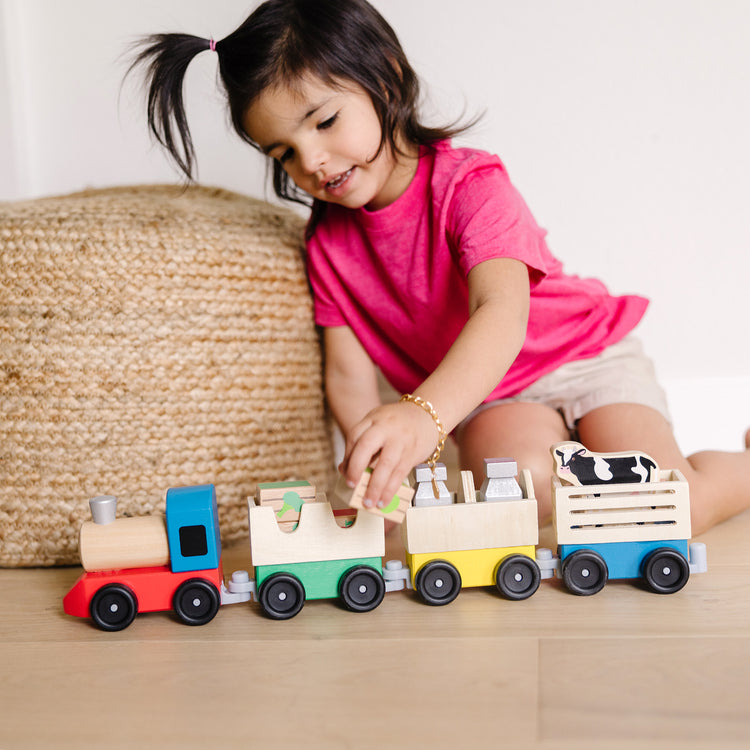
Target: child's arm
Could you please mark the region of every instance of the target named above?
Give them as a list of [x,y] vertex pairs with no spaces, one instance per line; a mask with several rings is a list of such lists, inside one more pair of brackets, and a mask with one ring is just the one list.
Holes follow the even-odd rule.
[[345,326],[324,329],[325,371],[325,387],[327,400],[333,416],[346,438],[353,426],[359,422],[371,411],[381,405],[377,382],[375,366],[350,328]]
[[[525,338],[530,296],[528,270],[521,261],[499,258],[482,262],[471,270],[468,277],[470,318],[438,367],[413,393],[433,404],[445,429],[449,432],[497,386],[519,353]],[[349,482],[355,482],[377,454],[378,461],[369,482],[368,499],[375,503],[386,502],[396,493],[402,480],[416,464],[425,460],[434,450],[439,435],[430,414],[408,401],[376,407],[352,427],[342,425],[346,436],[346,449],[342,470]]]

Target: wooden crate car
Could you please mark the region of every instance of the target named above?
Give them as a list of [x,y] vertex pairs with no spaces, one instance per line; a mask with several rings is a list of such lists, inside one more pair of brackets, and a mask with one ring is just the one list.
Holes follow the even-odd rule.
[[688,542],[691,535],[689,489],[684,476],[678,470],[656,470],[653,481],[634,484],[607,483],[572,486],[563,484],[557,475],[552,477],[553,526],[557,540],[560,569],[559,573],[568,589],[575,594],[590,595],[599,592],[609,580],[643,578],[647,586],[656,593],[669,594],[677,592],[687,583],[690,572],[705,572],[705,544]]

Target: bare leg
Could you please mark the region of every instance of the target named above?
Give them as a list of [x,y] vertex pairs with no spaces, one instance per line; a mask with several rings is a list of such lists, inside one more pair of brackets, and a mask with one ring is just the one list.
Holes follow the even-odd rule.
[[545,523],[551,515],[550,480],[553,464],[549,449],[552,444],[569,439],[570,435],[562,418],[558,412],[544,405],[529,403],[511,403],[494,406],[480,413],[465,426],[458,436],[459,460],[462,469],[469,469],[473,472],[477,488],[484,479],[484,458],[508,457],[516,460],[519,470],[525,468],[531,470],[538,507],[540,522]]
[[[616,404],[593,410],[579,421],[578,430],[581,442],[591,451],[600,452],[639,450],[651,455],[662,469],[679,469],[685,475],[690,487],[692,531],[696,536],[714,525],[750,507],[750,449],[735,453],[712,451],[701,452],[685,458],[681,453],[668,422],[660,413],[645,406],[633,404]],[[745,436],[746,446],[750,447],[750,431]]]

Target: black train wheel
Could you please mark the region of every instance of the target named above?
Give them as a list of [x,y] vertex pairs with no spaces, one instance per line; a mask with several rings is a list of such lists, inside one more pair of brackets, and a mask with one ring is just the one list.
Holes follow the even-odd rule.
[[305,593],[302,583],[293,575],[284,573],[277,573],[268,577],[260,587],[259,596],[259,601],[265,613],[273,619],[280,620],[290,619],[298,614],[304,605]]
[[651,553],[646,559],[643,566],[643,574],[648,586],[653,592],[661,594],[672,594],[683,588],[689,579],[689,564],[683,555],[678,551],[672,548],[659,548]]
[[425,602],[433,606],[440,606],[450,603],[457,597],[462,585],[461,577],[457,569],[449,563],[444,561],[431,561],[424,565],[418,572],[415,579],[415,588]]
[[608,569],[605,561],[597,552],[590,550],[578,550],[567,557],[562,566],[562,577],[567,588],[574,594],[586,596],[596,594],[606,585],[608,578]]
[[372,568],[365,566],[356,566],[345,573],[339,585],[341,598],[349,609],[356,612],[366,612],[375,609],[383,600],[385,593],[385,583],[382,575]]
[[538,566],[535,561],[526,555],[517,554],[506,557],[499,565],[496,575],[496,584],[498,589],[503,596],[511,600],[522,600],[531,597],[538,589],[541,579],[541,574]]
[[99,589],[92,599],[90,606],[91,618],[100,629],[113,632],[125,629],[132,623],[137,613],[137,600],[131,589],[121,584],[110,584]]
[[179,586],[173,598],[173,609],[180,620],[184,623],[190,625],[204,625],[211,621],[217,613],[220,605],[220,595],[215,585],[209,581],[201,579],[190,579]]

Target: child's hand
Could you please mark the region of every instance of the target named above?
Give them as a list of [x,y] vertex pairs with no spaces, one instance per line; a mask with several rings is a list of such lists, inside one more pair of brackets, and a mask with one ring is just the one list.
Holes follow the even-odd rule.
[[364,503],[367,507],[387,505],[398,491],[403,480],[415,465],[425,461],[433,452],[440,437],[431,416],[420,408],[406,402],[399,402],[378,407],[367,414],[365,418],[353,427],[346,436],[346,446],[344,458],[339,468],[350,486],[354,486],[368,466],[374,466]]

